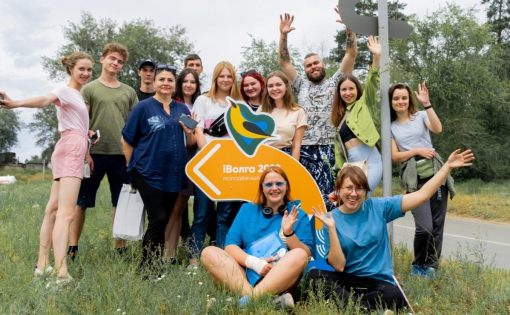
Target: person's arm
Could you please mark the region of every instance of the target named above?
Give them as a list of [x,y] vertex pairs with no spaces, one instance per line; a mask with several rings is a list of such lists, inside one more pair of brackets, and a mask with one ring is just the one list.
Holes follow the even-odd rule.
[[440,187],[444,183],[452,169],[469,166],[472,165],[472,161],[474,160],[474,155],[470,149],[460,152],[460,149],[453,151],[446,162],[437,173],[422,186],[418,191],[404,195],[402,199],[402,211],[408,211],[415,208],[432,197],[432,196]]
[[9,97],[4,91],[0,91],[0,95],[4,99],[0,101],[0,105],[4,106],[7,108],[17,108],[21,107],[30,108],[41,108],[46,107],[53,103],[58,99],[56,95],[51,93],[42,96],[38,96],[26,99],[18,100],[14,100]]
[[406,151],[399,151],[396,141],[393,138],[391,141],[391,147],[392,161],[396,163],[399,162],[403,162],[415,156],[421,156],[427,159],[431,159],[437,154],[433,148],[426,148],[422,147]]
[[280,37],[279,42],[278,61],[282,71],[288,76],[291,82],[293,82],[297,76],[297,72],[295,66],[292,64],[289,51],[288,49],[287,38],[288,33],[295,29],[292,25],[294,18],[295,17],[287,13],[282,14],[284,15],[280,15]]
[[300,159],[300,151],[302,142],[306,128],[306,126],[301,126],[295,130],[294,138],[293,138],[291,146],[291,154],[298,162]]
[[290,213],[286,209],[285,211],[282,220],[281,226],[283,233],[286,238],[287,245],[289,249],[301,248],[306,251],[306,252],[310,257],[311,253],[309,248],[299,239],[294,230],[294,226],[298,219],[299,215],[298,207],[294,206]]
[[344,254],[341,248],[340,241],[337,234],[336,229],[334,218],[332,217],[332,213],[329,213],[317,211],[312,207],[313,214],[326,226],[328,234],[329,240],[330,245],[329,252],[327,259],[328,262],[336,271],[343,272],[346,263],[346,259]]
[[132,156],[132,152],[133,154],[134,147],[125,141],[123,137],[121,137],[121,141],[123,153],[125,157],[126,161],[126,165],[128,165]]
[[419,84],[418,91],[415,92],[416,97],[425,109],[428,118],[428,122],[426,124],[428,129],[432,132],[439,135],[442,131],[442,125],[440,120],[430,102],[428,87],[426,85],[424,81],[422,84]]
[[[352,74],[357,54],[357,38],[355,33],[351,29],[347,28],[346,31],[346,48],[344,56],[340,65],[340,69],[341,73]],[[335,10],[340,17],[340,7],[337,4]],[[337,22],[342,23],[341,19],[338,19]]]
[[262,259],[249,255],[237,245],[227,245],[225,248],[225,252],[226,252],[235,259],[238,264],[243,267],[249,268],[253,270],[262,276],[264,276],[271,270],[272,266],[267,259]]

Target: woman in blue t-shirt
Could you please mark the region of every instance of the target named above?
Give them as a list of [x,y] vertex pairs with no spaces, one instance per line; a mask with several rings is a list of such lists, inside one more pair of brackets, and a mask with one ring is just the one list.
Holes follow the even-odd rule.
[[[266,168],[262,173],[259,182],[257,195],[254,202],[243,204],[232,225],[227,235],[224,250],[211,246],[205,248],[201,255],[201,262],[206,270],[210,273],[216,283],[226,286],[231,292],[240,292],[243,297],[239,302],[242,307],[251,299],[268,293],[279,294],[287,291],[297,283],[306,266],[313,247],[313,233],[308,217],[304,211],[299,209],[300,202],[291,198],[291,189],[289,181],[283,169],[276,166]],[[276,299],[286,307],[294,306],[291,294],[282,294]]]
[[339,299],[345,301],[352,297],[360,302],[362,307],[373,310],[380,306],[399,309],[405,306],[405,299],[394,278],[389,239],[386,224],[404,215],[404,213],[418,206],[430,198],[442,184],[452,169],[471,165],[474,156],[470,149],[462,152],[458,149],[451,154],[447,161],[438,172],[417,191],[409,194],[382,198],[367,198],[369,187],[367,178],[361,168],[354,166],[346,166],[340,171],[335,184],[335,193],[339,206],[328,214],[321,212],[314,211],[315,216],[324,223],[324,237],[329,247],[327,261],[336,271],[329,271],[313,269],[308,273],[315,290],[321,289],[327,295],[332,293],[337,294]]
[[[419,85],[418,91],[414,93],[417,99],[423,106],[424,110],[418,112],[415,100],[408,85],[398,83],[389,88],[390,111],[391,117],[392,161],[401,163],[401,183],[406,192],[413,192],[420,188],[440,167],[443,161],[434,148],[431,140],[430,133],[439,134],[442,130],[442,125],[439,118],[430,102],[428,89],[425,83]],[[453,179],[445,182],[430,199],[416,207],[412,212],[415,222],[414,251],[414,258],[411,271],[413,275],[421,276],[427,278],[433,276],[439,265],[439,259],[441,254],[444,228],[447,206],[448,192],[452,198],[454,194]]]
[[188,183],[184,171],[187,160],[186,145],[191,146],[196,143],[191,130],[178,120],[182,114],[191,115],[186,105],[173,101],[172,96],[175,90],[176,74],[175,67],[167,65],[156,66],[154,86],[156,92],[154,96],[146,99],[137,104],[130,114],[122,133],[122,144],[133,186],[138,189],[147,213],[148,225],[143,238],[142,266],[149,266],[151,261],[162,254],[165,237],[165,228],[179,193]]

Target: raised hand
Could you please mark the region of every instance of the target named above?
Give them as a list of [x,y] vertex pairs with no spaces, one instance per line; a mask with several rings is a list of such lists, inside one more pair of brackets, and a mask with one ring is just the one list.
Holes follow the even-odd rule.
[[373,55],[378,55],[378,57],[381,53],[382,48],[378,38],[374,36],[370,36],[368,37],[367,46],[368,48]]
[[14,108],[16,107],[13,102],[11,98],[7,95],[5,91],[0,91],[0,107],[5,106],[3,107],[10,108]]
[[319,219],[329,230],[334,229],[335,229],[335,222],[333,218],[331,213],[328,213],[325,211],[318,210],[312,207],[312,211],[315,217]]
[[280,33],[285,35],[294,30],[296,29],[292,26],[292,25],[294,18],[294,16],[289,14],[290,13],[285,13],[282,15],[280,15]]
[[418,101],[423,105],[430,105],[429,92],[425,82],[422,83],[418,85],[418,91],[415,91],[415,95]]
[[292,233],[294,224],[297,222],[298,216],[298,207],[294,205],[290,213],[289,214],[287,210],[285,210],[282,220],[281,227],[284,233],[288,235],[288,234]]
[[447,162],[451,169],[452,168],[457,168],[464,167],[472,165],[472,163],[475,158],[473,152],[469,149],[466,150],[461,152],[461,151],[462,150],[458,149],[453,152],[450,155]]

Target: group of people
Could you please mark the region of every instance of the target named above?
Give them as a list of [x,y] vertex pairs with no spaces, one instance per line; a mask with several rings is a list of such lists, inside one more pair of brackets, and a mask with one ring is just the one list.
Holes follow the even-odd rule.
[[[284,13],[280,18],[279,64],[281,68],[264,77],[254,69],[241,73],[239,83],[235,67],[225,60],[214,67],[209,86],[199,55],[191,54],[184,60],[185,69],[178,74],[176,67],[146,59],[139,64],[140,86],[135,89],[120,82],[117,77],[128,57],[127,48],[119,43],[107,44],[99,60],[102,66],[99,78],[87,84],[92,75],[92,57],[79,51],[61,59],[70,78],[67,86],[58,88],[45,96],[15,101],[2,91],[0,105],[8,108],[56,106],[61,137],[52,156],[53,184],[40,232],[40,249],[34,277],[54,272],[49,263],[50,248],[53,241],[57,282],[72,282],[66,263],[66,253],[75,258],[87,208],[95,207],[96,192],[104,176],[108,177],[114,214],[122,184],[128,182],[140,192],[149,221],[143,239],[142,269],[164,260],[174,263],[180,235],[191,249],[190,265],[197,266],[198,258],[215,281],[242,295],[241,306],[264,293],[278,294],[277,301],[284,306],[293,305],[292,296],[288,293],[299,281],[314,250],[314,232],[305,213],[291,196],[291,185],[283,167],[267,167],[262,174],[252,202],[215,202],[187,179],[184,170],[187,160],[214,138],[229,138],[226,128],[214,128],[230,106],[226,97],[244,100],[254,112],[268,114],[275,120],[277,137],[267,143],[293,156],[308,170],[317,183],[329,209],[313,209],[314,215],[322,222],[329,247],[327,261],[334,271],[312,270],[307,274],[313,288],[321,288],[343,300],[355,296],[365,308],[372,309],[379,306],[401,308],[406,304],[395,280],[386,224],[412,210],[416,224],[412,273],[424,277],[432,277],[439,265],[448,194],[455,194],[449,170],[470,165],[474,157],[471,151],[455,150],[445,162],[433,148],[429,132],[441,133],[441,123],[430,102],[427,86],[423,82],[415,94],[406,84],[395,84],[389,91],[393,161],[402,163],[401,178],[406,195],[373,199],[371,195],[382,178],[382,161],[377,146],[380,136],[370,113],[378,103],[380,43],[376,37],[369,36],[367,46],[372,55],[372,62],[364,88],[352,73],[357,52],[356,34],[347,29],[345,54],[338,70],[328,79],[323,61],[315,52],[304,56],[304,75],[299,75],[290,58],[286,41],[295,17]],[[179,120],[183,114],[199,122],[195,128],[188,127]],[[194,195],[192,225],[188,219],[188,199]],[[126,250],[125,240],[115,240],[115,248],[120,254]],[[84,178],[83,169],[84,161],[91,169],[91,178]],[[93,130],[100,130],[101,139],[92,141]],[[206,233],[210,235],[211,246],[204,248]],[[424,110],[418,111],[415,98],[423,105]],[[360,162],[368,168],[357,167]]]

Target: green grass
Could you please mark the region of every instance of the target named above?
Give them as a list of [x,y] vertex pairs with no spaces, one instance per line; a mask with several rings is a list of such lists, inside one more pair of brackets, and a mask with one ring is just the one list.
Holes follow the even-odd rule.
[[[32,274],[38,250],[38,234],[49,191],[50,180],[26,180],[13,185],[0,186],[0,314],[124,314],[246,314],[285,314],[273,308],[270,296],[251,304],[244,310],[240,310],[236,304],[238,296],[215,287],[201,267],[195,272],[188,271],[185,266],[165,266],[167,276],[160,282],[143,281],[137,271],[141,246],[137,242],[130,243],[130,250],[122,259],[112,253],[111,223],[109,197],[105,184],[101,188],[96,208],[89,210],[77,261],[70,263],[70,272],[76,279],[70,286],[58,289],[54,286],[46,287],[47,281],[33,281]],[[481,257],[481,250],[476,248],[460,251],[455,260],[444,260],[437,278],[431,282],[409,276],[412,253],[398,246],[394,251],[396,272],[416,312],[422,314],[510,314],[510,273],[506,270],[499,270],[483,266],[483,256],[477,264],[468,262],[467,257],[474,254]],[[323,300],[320,293],[307,301],[300,302],[295,310],[295,314],[362,314],[354,303],[339,309],[334,302]]]

